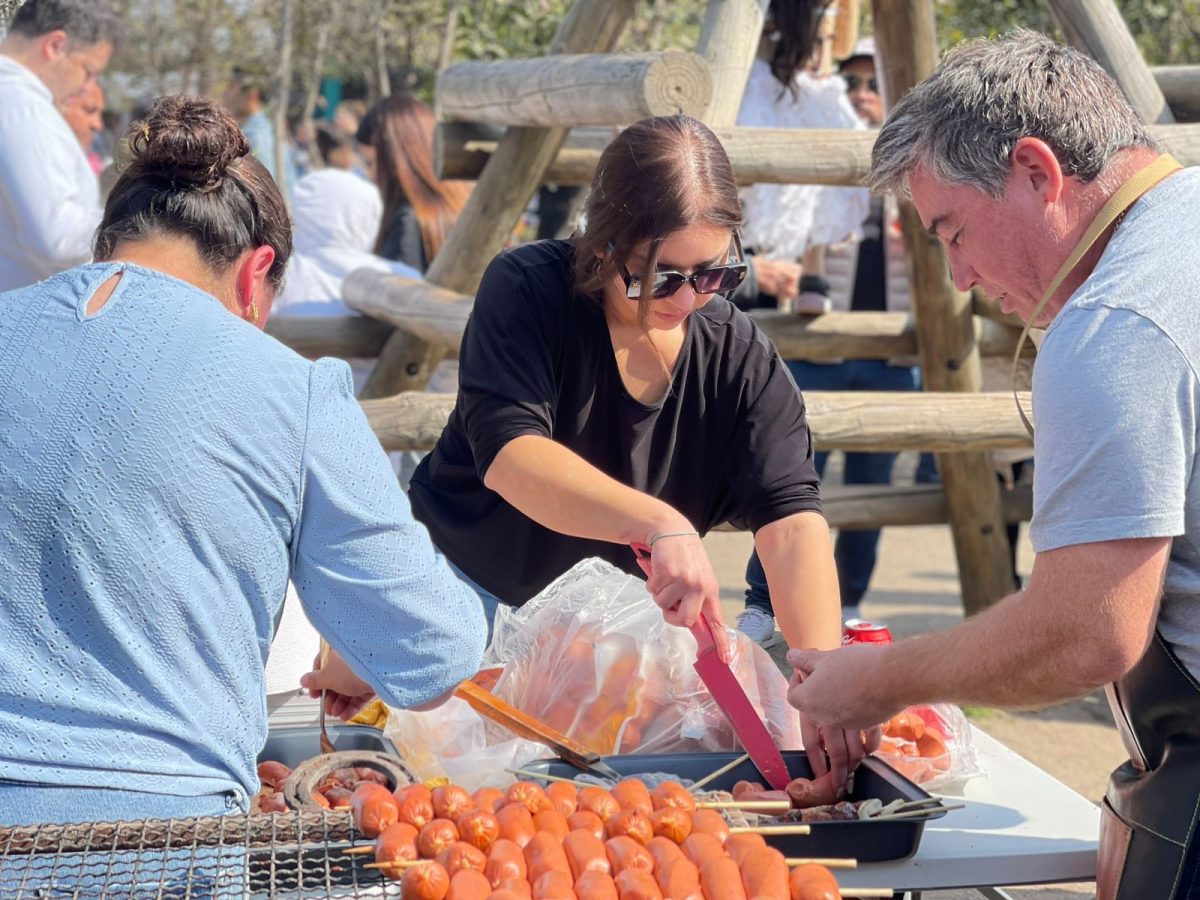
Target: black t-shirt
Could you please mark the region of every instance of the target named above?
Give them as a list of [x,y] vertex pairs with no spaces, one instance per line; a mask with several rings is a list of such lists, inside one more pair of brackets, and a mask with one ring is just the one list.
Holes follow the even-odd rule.
[[869,215],[862,227],[863,236],[859,246],[857,265],[851,307],[852,311],[886,311],[886,263],[884,245],[884,203],[882,195],[872,195]]
[[669,394],[657,405],[642,404],[630,396],[621,380],[601,304],[573,293],[570,242],[542,241],[507,250],[492,261],[484,275],[461,346],[458,401],[437,444],[413,474],[410,491],[413,510],[441,551],[471,579],[509,604],[521,605],[580,560],[596,555],[633,574],[640,574],[628,546],[558,534],[537,524],[483,485],[483,476],[504,444],[518,436],[531,434],[551,437],[618,481],[665,501],[684,515],[703,534],[724,521],[752,530],[799,511],[820,509],[818,485],[802,398],[773,346],[750,319],[723,298],[716,297],[690,317]]

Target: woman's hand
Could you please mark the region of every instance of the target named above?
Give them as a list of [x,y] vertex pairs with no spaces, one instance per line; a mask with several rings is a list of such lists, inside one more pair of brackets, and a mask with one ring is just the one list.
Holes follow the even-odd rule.
[[798,295],[799,283],[803,270],[799,264],[790,260],[765,258],[754,256],[753,261],[760,291],[781,301],[786,301]]
[[351,719],[376,696],[369,684],[353,673],[337,652],[330,648],[327,658],[322,666],[320,654],[314,659],[313,670],[301,677],[301,686],[308,689],[311,698],[318,699],[325,690],[325,713],[346,721]]
[[726,662],[730,661],[730,650],[721,609],[719,584],[700,538],[695,532],[652,537],[651,560],[640,559],[639,563],[648,576],[647,587],[655,602],[662,609],[666,623],[682,627],[691,627],[703,612],[710,624],[719,656]]

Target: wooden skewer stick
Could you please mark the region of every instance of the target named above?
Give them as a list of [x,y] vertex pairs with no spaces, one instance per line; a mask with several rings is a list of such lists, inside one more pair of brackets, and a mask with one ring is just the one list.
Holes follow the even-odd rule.
[[921,799],[904,802],[895,807],[893,811],[896,812],[908,809],[932,804],[939,805],[943,802],[941,798],[935,797],[929,797]]
[[787,813],[792,807],[791,802],[783,800],[733,800],[731,801],[700,801],[696,803],[697,808],[716,809],[738,809],[755,811]]
[[371,869],[400,868],[408,868],[431,864],[435,860],[423,859],[421,860],[403,860],[391,862],[380,862],[363,864],[362,868]]
[[340,852],[347,855],[357,855],[373,853],[375,849],[373,844],[367,845],[360,845],[347,848]]
[[791,868],[802,865],[814,864],[823,866],[830,869],[837,868],[841,868],[850,869],[857,868],[858,862],[855,858],[786,858],[785,862]]
[[729,829],[730,834],[760,834],[765,836],[778,835],[807,835],[811,833],[811,827],[805,823],[798,825],[768,826],[734,826]]
[[517,768],[506,768],[505,771],[509,773],[531,779],[541,780],[553,782],[561,782],[575,784],[580,784],[573,779]]
[[890,898],[894,896],[895,892],[890,888],[844,888],[839,890],[840,897],[857,898]]
[[947,811],[965,808],[965,804],[953,804],[942,806],[908,810],[903,812],[868,817],[867,821],[886,821],[902,819],[929,818]]
[[749,753],[743,755],[705,777],[695,782],[689,789],[693,793],[708,784],[717,778],[739,766],[750,758]]

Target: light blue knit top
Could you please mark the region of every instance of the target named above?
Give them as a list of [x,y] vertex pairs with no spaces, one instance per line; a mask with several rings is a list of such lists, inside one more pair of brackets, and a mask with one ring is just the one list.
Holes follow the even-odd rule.
[[[258,786],[254,761],[266,735],[263,667],[287,580],[293,578],[313,626],[393,705],[409,706],[432,698],[478,670],[486,628],[477,595],[454,577],[410,514],[406,500],[352,393],[349,368],[338,360],[307,361],[224,309],[214,298],[179,280],[132,265],[92,263],[0,297],[0,780],[153,792],[190,798],[231,793],[240,807]],[[109,302],[91,318],[84,311],[97,286],[122,269],[124,274]]]

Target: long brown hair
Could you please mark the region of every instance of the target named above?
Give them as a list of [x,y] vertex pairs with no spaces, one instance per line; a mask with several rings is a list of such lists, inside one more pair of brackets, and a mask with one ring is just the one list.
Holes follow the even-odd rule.
[[268,245],[276,251],[267,279],[276,287],[280,286],[292,247],[292,226],[283,198],[268,171],[250,154],[248,141],[231,115],[215,102],[204,98],[175,95],[158,99],[143,121],[132,123],[127,137],[132,159],[110,192],[95,240],[95,259],[108,260],[121,242],[140,240],[158,232],[190,238],[207,264],[216,272],[223,271],[247,249]]
[[768,14],[773,30],[774,47],[769,63],[772,74],[784,90],[790,92],[795,98],[796,90],[793,80],[797,70],[804,68],[812,58],[819,44],[820,22],[835,0],[771,0]]
[[427,263],[433,260],[466,201],[471,188],[467,182],[439,180],[435,174],[433,158],[435,119],[430,108],[409,94],[394,94],[380,101],[375,109],[373,144],[376,151],[376,180],[383,198],[384,212],[374,250],[380,252],[389,226],[398,210],[405,205],[410,205],[418,222]]
[[[729,158],[714,133],[700,121],[682,114],[641,120],[620,133],[601,153],[585,208],[583,230],[574,237],[574,282],[578,293],[600,301],[604,287],[627,261],[634,248],[643,241],[651,241],[645,271],[654,271],[662,239],[686,226],[702,223],[733,230],[741,226],[741,211],[737,187]],[[649,290],[639,299],[639,315],[644,324],[649,314],[651,299]]]

